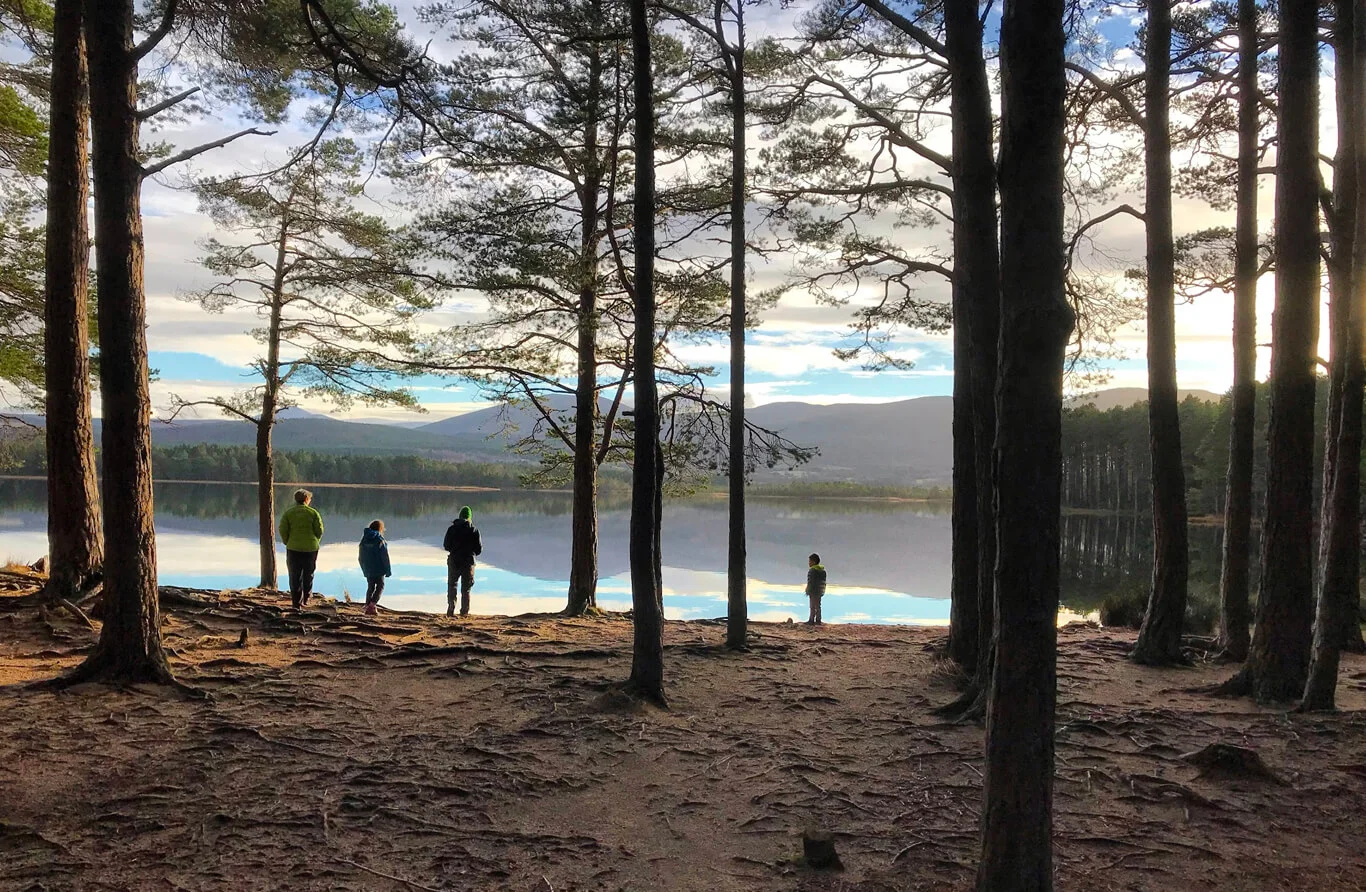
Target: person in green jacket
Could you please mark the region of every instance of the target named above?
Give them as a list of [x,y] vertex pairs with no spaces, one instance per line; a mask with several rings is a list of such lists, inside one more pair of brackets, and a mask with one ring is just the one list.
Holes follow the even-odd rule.
[[822,625],[821,600],[825,594],[827,583],[827,572],[821,563],[819,554],[813,553],[808,556],[808,569],[806,591],[810,605],[810,614],[807,624],[814,625]]
[[300,488],[294,492],[295,504],[284,512],[279,522],[279,535],[285,545],[290,591],[294,608],[298,609],[305,605],[311,595],[318,554],[324,529],[322,518],[318,511],[311,507],[312,493]]

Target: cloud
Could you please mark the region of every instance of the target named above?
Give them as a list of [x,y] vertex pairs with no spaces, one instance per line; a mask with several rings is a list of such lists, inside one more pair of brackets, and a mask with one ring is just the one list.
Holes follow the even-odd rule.
[[[196,354],[208,358],[202,369],[182,360],[161,369],[164,380],[153,384],[154,399],[163,407],[170,391],[199,398],[234,391],[249,383],[236,373],[261,351],[250,331],[263,323],[252,313],[210,314],[176,296],[209,285],[214,279],[197,261],[202,240],[215,232],[212,222],[200,212],[193,194],[184,188],[189,168],[170,171],[146,183],[143,191],[149,348],[158,356]],[[851,306],[828,306],[800,288],[785,293],[750,335],[748,350],[749,393],[757,403],[793,398],[808,402],[883,402],[951,390],[951,349],[947,335],[906,334],[895,349],[918,366],[913,370],[872,373],[833,357],[832,348],[848,343],[851,309],[879,299],[876,287],[850,294]],[[1224,391],[1231,380],[1231,297],[1217,293],[1177,307],[1179,383],[1183,386]],[[248,137],[194,159],[194,173],[224,175],[285,159],[290,149],[312,135],[303,117],[312,99],[295,101],[289,119],[272,138]],[[1084,262],[1102,275],[1141,264],[1144,252],[1142,224],[1119,217],[1096,232],[1097,251],[1087,251]],[[220,108],[148,136],[181,147],[207,142],[258,122],[231,108]],[[906,250],[947,251],[947,227],[897,228],[889,217],[869,221],[865,232],[892,238]],[[1141,321],[1118,332],[1117,344],[1131,359],[1114,363],[1112,384],[1143,386],[1145,338]],[[429,332],[478,319],[488,305],[478,294],[453,294],[442,309],[422,321]],[[430,45],[437,58],[449,58],[456,48],[421,19],[421,0],[398,0],[399,14],[413,40]],[[1178,234],[1217,225],[1232,225],[1232,212],[1215,210],[1197,200],[1178,196],[1174,202]],[[770,259],[751,258],[753,290],[789,283],[799,271],[793,252],[777,252]],[[483,408],[469,387],[424,389],[432,418]],[[716,390],[724,394],[729,347],[723,338],[711,342],[680,345],[677,352],[688,361],[717,366]],[[793,36],[802,8],[776,7],[759,9],[749,24],[753,35]],[[1134,70],[1142,62],[1127,46],[1133,30],[1124,16],[1101,22],[1106,37],[1120,47],[1111,61],[1116,70]],[[378,175],[367,188],[366,208],[398,222],[410,211],[397,205],[395,185]],[[1336,138],[1331,77],[1324,76],[1320,128],[1326,152]],[[1274,281],[1269,275],[1261,283],[1258,342],[1269,340]],[[916,286],[920,297],[947,302],[950,286],[938,277],[927,277]],[[341,415],[398,420],[414,417],[405,412],[358,407]],[[1258,208],[1266,229],[1272,218],[1274,192],[1267,179]],[[948,127],[939,127],[930,140],[947,149]],[[1113,196],[1114,202],[1142,203],[1131,190]],[[1267,372],[1268,350],[1259,352],[1259,375]],[[326,411],[326,404],[304,400],[305,409]],[[1086,208],[1087,215],[1106,209]]]

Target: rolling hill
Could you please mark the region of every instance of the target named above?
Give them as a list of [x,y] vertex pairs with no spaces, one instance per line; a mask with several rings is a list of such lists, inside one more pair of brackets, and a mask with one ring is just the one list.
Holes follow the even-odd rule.
[[[771,403],[749,409],[751,422],[780,432],[795,444],[818,447],[818,456],[794,470],[764,470],[757,476],[764,482],[783,479],[933,485],[949,483],[952,468],[951,397],[931,396],[886,403],[817,405],[797,402]],[[274,441],[277,449],[376,454],[416,454],[452,460],[495,462],[527,462],[529,458],[511,453],[508,447],[517,432],[508,430],[509,425],[525,430],[536,420],[532,409],[494,406],[414,427],[403,425],[344,420],[293,409],[276,426]],[[229,420],[195,419],[170,424],[153,423],[153,441],[158,445],[205,443],[228,445],[254,444],[254,429],[250,424]],[[1141,388],[1116,388],[1069,401],[1073,405],[1092,403],[1102,409],[1133,404],[1146,396]],[[1182,391],[1182,395],[1217,401],[1219,395],[1204,391]],[[573,401],[566,399],[555,402],[557,412],[570,412]],[[39,425],[42,417],[28,417]]]

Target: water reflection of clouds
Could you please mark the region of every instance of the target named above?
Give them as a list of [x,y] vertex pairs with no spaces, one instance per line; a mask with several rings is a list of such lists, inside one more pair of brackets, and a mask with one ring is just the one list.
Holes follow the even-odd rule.
[[[563,608],[568,582],[559,576],[567,567],[568,516],[521,516],[487,511],[483,514],[487,563],[480,559],[471,610],[483,614],[553,613]],[[942,625],[947,622],[948,600],[938,598],[937,568],[922,568],[916,573],[886,573],[900,552],[879,539],[890,532],[880,514],[852,532],[842,555],[848,574],[836,577],[859,585],[830,585],[822,610],[827,621]],[[158,570],[161,583],[211,589],[235,589],[256,585],[259,552],[254,535],[254,517],[210,518],[175,513],[163,500],[158,518]],[[715,521],[716,511],[684,505],[673,507],[673,528],[666,528],[665,557],[687,566],[664,567],[665,615],[671,619],[720,618],[727,612],[724,525]],[[806,549],[793,549],[790,522],[811,523],[806,511],[779,507],[766,523],[756,523],[749,567],[761,577],[748,580],[749,616],[757,621],[805,620],[809,607],[804,593]],[[447,521],[444,514],[431,522],[414,520],[390,545],[394,574],[387,582],[383,603],[392,608],[445,612],[446,553],[438,546]],[[356,517],[328,517],[328,539],[319,555],[315,588],[328,597],[361,599],[365,586],[357,565],[357,545],[364,522]],[[3,557],[30,562],[46,552],[46,520],[39,511],[5,511]],[[631,608],[631,588],[622,543],[611,538],[604,525],[603,575],[598,586],[598,604],[609,611]],[[883,580],[901,582],[932,595],[928,598],[887,589]],[[277,545],[281,587],[287,586],[283,549]],[[841,516],[832,528],[858,524],[855,518]],[[854,555],[854,543],[867,550]],[[624,538],[624,526],[612,535]]]
[[[255,584],[256,546],[250,539],[187,532],[170,527],[159,530],[159,571],[162,582],[209,588],[238,588]],[[822,608],[826,621],[855,623],[884,622],[939,625],[947,622],[948,602],[916,597],[871,587],[830,585]],[[394,608],[442,612],[446,606],[446,552],[432,544],[411,539],[390,542],[391,557],[396,573],[387,582],[383,603]],[[481,614],[509,614],[554,612],[563,608],[566,584],[558,580],[544,580],[508,571],[493,563],[481,562],[477,568],[471,610]],[[664,567],[665,616],[671,619],[717,618],[726,614],[726,575],[721,572]],[[325,544],[319,555],[314,589],[329,596],[359,600],[365,586],[357,565],[356,546],[348,541]],[[804,620],[809,609],[803,585],[751,579],[747,593],[755,621]],[[598,594],[599,605],[610,610],[626,610],[631,606],[629,573],[600,579]],[[285,586],[284,561],[280,554],[281,584]]]

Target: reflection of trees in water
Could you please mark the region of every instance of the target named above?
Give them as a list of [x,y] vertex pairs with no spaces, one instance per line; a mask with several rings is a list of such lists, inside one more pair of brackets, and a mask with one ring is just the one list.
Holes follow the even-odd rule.
[[[470,492],[313,486],[314,504],[325,516],[364,517],[371,516],[413,518],[437,516],[453,518],[461,505],[470,505],[475,511],[517,515],[566,515],[570,509],[570,496],[564,493]],[[229,485],[165,483],[157,485],[155,495],[157,508],[170,515],[199,518],[240,518],[254,516],[256,509],[255,489],[249,485]],[[282,505],[291,504],[293,487],[279,487],[276,501]]]
[[[824,550],[863,584],[901,591],[907,589],[906,575],[913,566],[916,578],[926,582],[924,594],[947,589],[948,526],[945,509],[933,503],[784,498],[755,500],[753,512],[752,571],[767,578],[784,579],[791,573],[791,551]],[[315,501],[326,517],[431,519],[434,537],[462,505],[469,504],[477,515],[529,518],[526,524],[502,525],[507,567],[529,575],[553,579],[567,559],[556,539],[561,523],[567,543],[570,497],[568,493],[389,490],[314,486]],[[1094,609],[1111,594],[1146,594],[1151,574],[1151,519],[1127,514],[1065,514],[1061,530],[1062,603],[1081,612]],[[666,509],[673,563],[684,568],[713,569],[711,555],[724,553],[725,499],[697,498],[676,502],[673,513]],[[253,485],[157,484],[155,496],[158,512],[169,517],[246,520],[255,517],[256,499]],[[1210,526],[1191,526],[1191,598],[1205,601],[1217,595],[1222,529]],[[47,508],[42,481],[0,480],[0,504],[5,511],[43,513]],[[604,527],[604,573],[608,576],[625,568],[624,530]],[[625,512],[630,503],[620,495],[603,493],[603,513]],[[282,487],[277,497],[286,505],[292,487]]]
[[[1062,601],[1065,606],[1077,610],[1094,610],[1111,594],[1146,593],[1151,581],[1152,543],[1151,517],[1139,517],[1129,514],[1067,514],[1063,516],[1061,552]],[[1216,597],[1220,571],[1222,530],[1219,526],[1190,526],[1190,589],[1193,598]]]
[[[551,516],[566,515],[570,512],[570,494],[554,492],[472,492],[312,486],[316,504],[323,513],[347,517],[390,517],[419,518],[435,516],[453,518],[461,505],[469,505],[476,511],[502,514]],[[167,515],[203,519],[242,519],[255,517],[257,508],[255,484],[157,483],[154,494],[156,510]],[[46,510],[45,483],[37,480],[0,480],[0,503],[6,510],[42,512]],[[602,494],[599,501],[609,510],[629,507],[628,498],[617,494]],[[282,506],[292,504],[293,486],[277,487],[277,502]]]
[[0,480],[0,510],[24,512],[45,512],[47,508],[45,483],[41,481],[27,480]]

